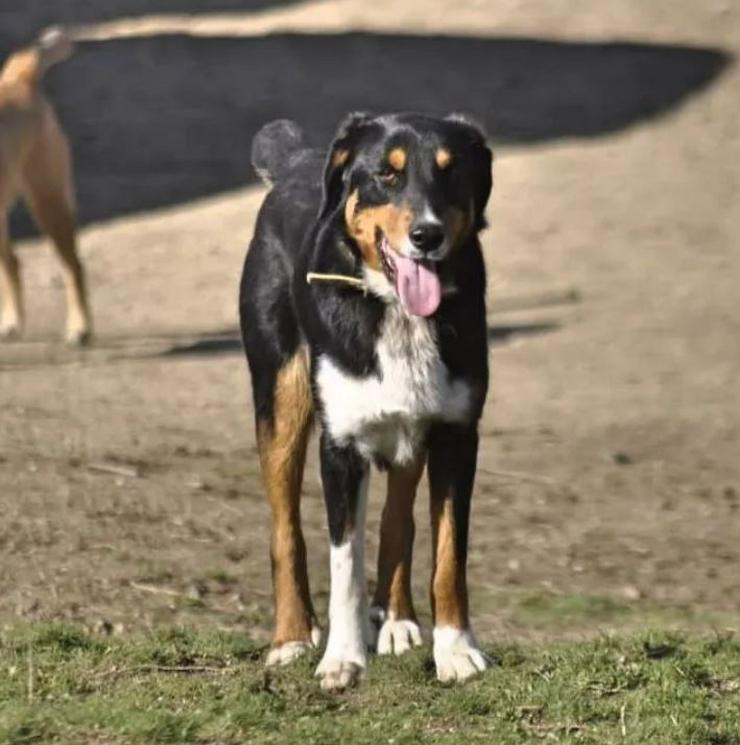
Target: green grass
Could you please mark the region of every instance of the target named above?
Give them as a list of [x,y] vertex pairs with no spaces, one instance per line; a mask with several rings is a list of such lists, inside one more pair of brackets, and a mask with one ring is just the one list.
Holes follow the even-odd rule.
[[738,620],[736,615],[703,612],[690,606],[659,604],[636,601],[620,601],[610,597],[587,595],[569,595],[550,592],[541,589],[512,593],[503,593],[478,600],[478,607],[483,606],[485,601],[501,615],[507,618],[513,627],[533,631],[544,630],[551,636],[570,631],[583,632],[604,627],[622,631],[631,628],[696,629],[735,626]]
[[500,661],[496,668],[461,686],[437,683],[428,646],[399,659],[372,659],[367,677],[359,688],[339,695],[322,692],[312,676],[317,654],[280,670],[264,671],[261,648],[242,636],[171,630],[127,638],[91,636],[68,626],[25,626],[0,633],[0,743],[184,743],[384,743],[496,743],[561,742],[565,743],[740,744],[740,642],[730,637],[645,633],[633,636],[518,646],[494,644],[488,651]]

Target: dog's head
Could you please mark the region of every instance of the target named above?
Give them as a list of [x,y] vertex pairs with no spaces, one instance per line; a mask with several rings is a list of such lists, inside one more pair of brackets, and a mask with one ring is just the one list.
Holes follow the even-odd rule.
[[410,313],[425,316],[433,315],[442,299],[439,270],[471,241],[485,224],[484,211],[491,189],[491,154],[481,130],[463,118],[455,115],[442,119],[413,114],[374,117],[363,114],[352,114],[341,126],[330,148],[324,173],[324,191],[319,220],[338,220],[344,236],[356,246],[364,264],[365,275],[372,289],[380,294],[395,294]]

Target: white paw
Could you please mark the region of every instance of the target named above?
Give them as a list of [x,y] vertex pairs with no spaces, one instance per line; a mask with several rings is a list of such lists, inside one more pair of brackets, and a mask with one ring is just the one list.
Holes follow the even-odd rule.
[[363,675],[366,667],[366,659],[362,656],[356,656],[352,659],[342,659],[325,655],[316,670],[316,676],[320,678],[321,689],[339,691],[355,685]]
[[321,631],[318,627],[314,627],[311,632],[311,641],[292,641],[286,642],[270,650],[267,656],[266,663],[267,666],[285,665],[290,663],[308,651],[315,648],[319,645],[321,638]]
[[422,640],[420,627],[415,621],[408,619],[393,620],[389,618],[381,626],[377,641],[377,654],[382,655],[393,654],[397,656],[403,654],[413,647],[422,646]]
[[91,340],[91,332],[87,329],[73,328],[67,330],[65,334],[65,341],[68,346],[78,347],[81,346],[85,346],[89,344]]
[[479,648],[470,629],[459,629],[451,627],[434,628],[433,634],[434,642],[433,651],[438,681],[462,681],[484,670],[491,665],[491,661]]

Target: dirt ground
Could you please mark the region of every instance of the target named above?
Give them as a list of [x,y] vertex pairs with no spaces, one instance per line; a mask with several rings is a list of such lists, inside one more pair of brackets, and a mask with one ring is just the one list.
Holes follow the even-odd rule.
[[[528,634],[507,598],[591,596],[641,608],[679,608],[740,626],[740,252],[740,76],[734,58],[740,51],[740,4],[735,0],[578,1],[566,0],[321,2],[237,10],[239,3],[218,3],[218,12],[188,17],[192,2],[148,3],[156,17],[142,16],[143,3],[107,2],[105,17],[96,17],[91,3],[54,3],[55,11],[1,10],[0,39],[4,51],[49,21],[85,21],[91,41],[51,75],[48,87],[74,146],[82,217],[81,250],[88,266],[97,336],[91,349],[71,351],[60,342],[64,295],[49,246],[31,236],[24,216],[14,218],[26,282],[27,337],[0,347],[0,623],[26,619],[69,620],[116,629],[182,622],[241,629],[263,639],[270,628],[268,517],[255,453],[248,379],[235,325],[238,275],[262,192],[247,166],[249,139],[261,122],[283,114],[300,118],[319,142],[348,108],[470,110],[487,126],[497,146],[494,193],[484,243],[489,267],[492,382],[483,422],[470,560],[473,611],[481,637],[514,637]],[[305,484],[304,517],[315,597],[326,605],[328,543],[313,447]],[[425,494],[417,501],[416,599],[425,609],[429,550]],[[370,506],[369,557],[374,557],[382,485],[376,477]]]

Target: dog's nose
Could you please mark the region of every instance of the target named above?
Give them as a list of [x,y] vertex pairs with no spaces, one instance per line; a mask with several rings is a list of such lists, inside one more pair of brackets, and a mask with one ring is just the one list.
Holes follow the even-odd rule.
[[434,223],[421,223],[412,229],[409,235],[412,244],[418,249],[424,252],[431,252],[440,246],[444,239],[444,232],[441,225]]

